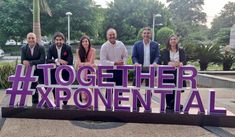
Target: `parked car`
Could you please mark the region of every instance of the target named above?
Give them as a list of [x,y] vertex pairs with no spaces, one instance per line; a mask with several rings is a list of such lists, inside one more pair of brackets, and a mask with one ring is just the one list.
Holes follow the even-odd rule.
[[[41,44],[45,46],[47,46],[51,44],[51,43],[46,36],[43,36],[41,40]],[[27,39],[24,39],[22,43],[23,44],[27,44]]]
[[0,50],[0,58],[3,58],[4,56],[4,52],[1,48]]
[[15,40],[11,39],[9,40],[7,40],[5,44],[5,45],[9,46],[7,45],[14,46],[17,44]]

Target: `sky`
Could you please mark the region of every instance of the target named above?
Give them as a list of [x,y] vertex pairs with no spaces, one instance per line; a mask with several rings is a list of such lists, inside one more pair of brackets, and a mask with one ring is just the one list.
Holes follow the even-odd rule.
[[[224,6],[226,4],[230,1],[231,2],[235,2],[235,0],[204,0],[205,4],[203,7],[204,8],[204,12],[208,13],[207,14],[207,26],[210,27],[214,17],[217,15],[219,15],[220,12]],[[103,7],[106,7],[107,2],[113,1],[111,0],[94,0],[95,2]],[[166,3],[166,0],[158,0],[161,1],[162,3]]]

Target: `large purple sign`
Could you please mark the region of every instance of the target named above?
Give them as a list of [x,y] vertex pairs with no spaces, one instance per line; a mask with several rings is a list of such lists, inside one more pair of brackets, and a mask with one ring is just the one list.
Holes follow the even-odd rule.
[[[152,97],[155,95],[160,95],[160,112],[165,113],[165,98],[167,94],[172,94],[175,90],[175,102],[174,111],[180,114],[181,91],[186,89],[183,85],[183,81],[189,82],[190,94],[183,108],[183,113],[188,113],[191,108],[196,108],[200,114],[205,114],[205,109],[197,85],[196,77],[197,75],[197,70],[192,66],[185,66],[177,68],[168,66],[149,67],[149,73],[142,73],[142,68],[139,66],[119,66],[115,67],[111,66],[100,66],[96,69],[88,66],[80,67],[77,72],[72,66],[65,65],[56,67],[51,64],[45,64],[41,65],[38,65],[37,68],[43,70],[44,80],[44,84],[37,87],[38,92],[41,97],[37,107],[41,108],[45,104],[50,108],[60,108],[62,101],[67,101],[71,99],[78,109],[85,110],[93,106],[95,111],[99,110],[100,105],[105,106],[106,110],[123,111],[133,112],[137,111],[137,100],[138,98],[146,113],[158,108],[152,108]],[[30,88],[32,83],[37,81],[37,77],[32,75],[36,67],[31,67],[26,68],[22,65],[18,65],[16,69],[15,75],[9,77],[9,81],[13,83],[12,88],[6,89],[6,94],[10,94],[10,100],[9,105],[13,107],[16,105],[16,96],[20,97],[19,107],[24,107],[26,104],[26,98],[33,95],[35,91]],[[226,109],[219,109],[215,107],[215,91],[210,89],[208,101],[208,114],[219,114],[226,115]],[[106,70],[113,70],[115,69],[122,70],[123,74],[122,86],[117,86],[112,82],[106,82],[105,79],[114,77],[111,73],[106,73]],[[174,70],[177,69],[177,83],[164,83],[164,79],[174,79],[174,75],[162,73],[165,71],[170,70]],[[134,70],[135,74],[136,86],[128,86],[128,71]],[[52,85],[50,80],[51,73],[50,75],[51,69],[56,69],[55,75],[57,83],[56,85]],[[79,99],[81,93],[88,95],[86,103],[81,102]],[[149,87],[142,87],[141,84],[142,79],[149,79]],[[69,80],[64,80],[62,76],[62,71],[67,71],[69,74]],[[87,74],[87,80],[85,81],[82,77],[83,71],[88,71],[92,73]],[[55,100],[49,99],[49,94],[55,89]],[[128,93],[129,96],[120,95],[120,93]],[[62,94],[66,91],[66,95]],[[106,96],[104,95],[106,91]]]

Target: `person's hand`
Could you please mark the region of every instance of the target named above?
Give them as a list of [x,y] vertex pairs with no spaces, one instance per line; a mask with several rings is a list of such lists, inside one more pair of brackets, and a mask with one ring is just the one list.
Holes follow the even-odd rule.
[[119,65],[124,65],[124,61],[120,60],[122,61],[118,61],[114,62],[114,65],[118,66]]
[[158,67],[158,64],[154,63],[155,64],[151,64],[150,67]]
[[60,60],[58,62],[62,65],[67,65],[68,63],[68,62],[62,59],[58,59]]
[[137,63],[135,63],[134,66],[143,66],[141,64]]
[[179,67],[180,63],[179,61],[175,61],[175,67]]
[[23,63],[23,65],[27,66],[26,67],[30,66],[30,62],[26,60],[24,60]]
[[172,61],[167,64],[174,67],[176,67],[176,63]]
[[96,64],[91,64],[91,67],[96,67]]
[[182,67],[183,65],[183,63],[181,61],[179,64],[179,67]]
[[55,69],[56,67],[56,63],[50,63],[51,66],[52,64]]

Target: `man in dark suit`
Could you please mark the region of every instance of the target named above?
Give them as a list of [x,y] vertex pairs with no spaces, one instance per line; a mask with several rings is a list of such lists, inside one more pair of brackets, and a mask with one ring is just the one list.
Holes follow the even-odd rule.
[[[27,38],[27,44],[21,47],[21,63],[27,67],[29,66],[33,66],[35,65],[37,69],[37,66],[39,64],[44,64],[45,62],[45,51],[44,47],[38,44],[36,39],[36,35],[33,33],[28,33]],[[37,84],[40,83],[40,85],[43,81],[43,77],[42,70],[36,69],[35,68],[34,75],[39,77],[38,82],[33,82],[31,86],[32,89],[36,89]],[[33,105],[36,105],[38,102],[38,94],[37,89],[35,93],[32,97],[32,101]]]
[[[53,63],[57,65],[57,66],[62,65],[73,65],[73,56],[71,48],[69,45],[65,44],[65,39],[64,35],[60,32],[56,32],[54,35],[53,40],[54,41],[52,45],[49,48],[47,53],[47,57],[46,62],[49,63]],[[55,70],[54,68],[51,72],[51,83],[54,84],[58,84],[56,83],[55,74]],[[62,77],[64,80],[68,80],[69,79],[69,75],[67,71],[62,71]],[[67,101],[63,101],[64,105],[68,104],[67,103]],[[53,90],[54,95],[55,97],[55,93]]]
[[[133,47],[132,56],[132,61],[134,65],[138,66],[142,66],[142,73],[149,73],[149,66],[151,65],[155,66],[155,65],[159,64],[159,59],[160,55],[159,50],[159,46],[157,42],[151,41],[151,37],[152,31],[151,33],[151,28],[147,27],[146,27],[144,28],[143,29],[142,36],[143,40],[136,42]],[[145,86],[149,86],[149,80],[147,79],[145,79]],[[137,106],[139,107],[141,106],[139,100],[137,102]],[[135,80],[134,78],[133,84],[135,87]]]

